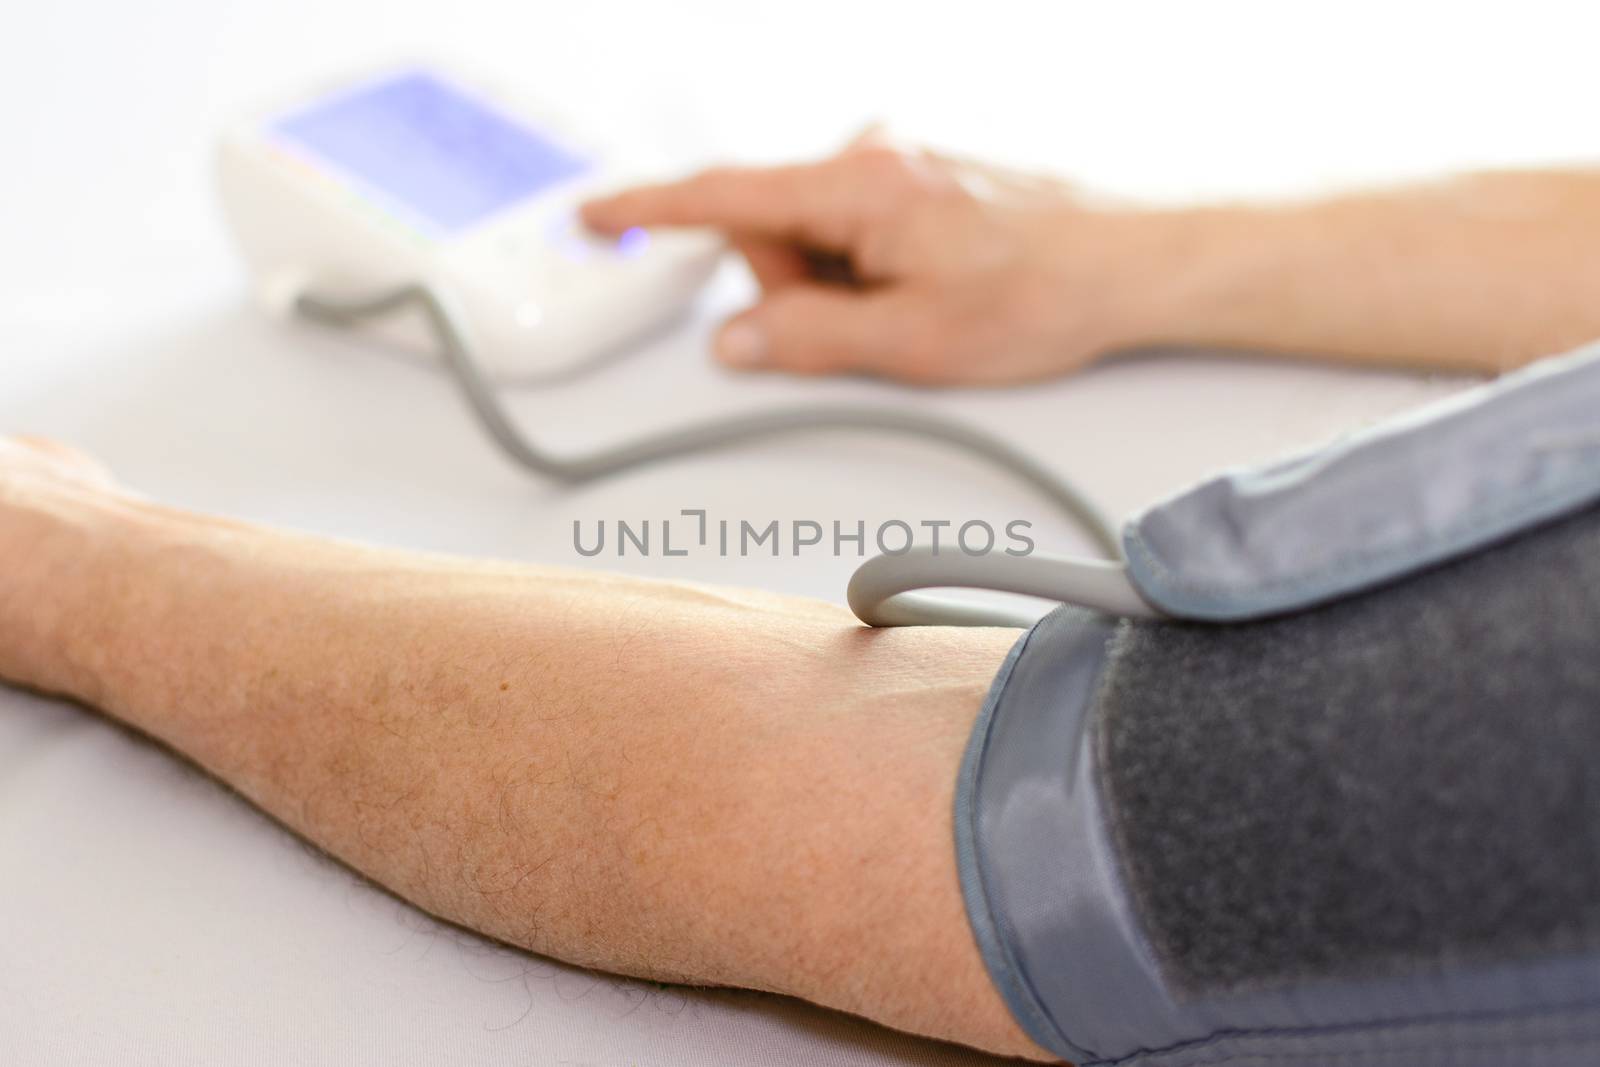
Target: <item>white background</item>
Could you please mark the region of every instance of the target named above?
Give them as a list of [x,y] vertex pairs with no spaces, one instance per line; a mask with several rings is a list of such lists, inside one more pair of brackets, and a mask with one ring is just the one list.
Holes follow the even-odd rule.
[[[1066,173],[1117,190],[1163,199],[1290,193],[1469,166],[1588,158],[1595,142],[1593,40],[1584,5],[836,3],[244,2],[0,3],[0,431],[49,432],[97,450],[136,488],[195,507],[385,543],[766,586],[838,599],[855,559],[578,559],[571,547],[572,520],[660,518],[694,506],[731,519],[1031,518],[1045,548],[1082,545],[1022,488],[934,447],[847,437],[773,443],[568,492],[530,483],[480,440],[443,378],[315,331],[265,322],[251,310],[213,199],[209,158],[214,131],[241,109],[373,60],[438,53],[528,93],[614,140],[643,143],[687,167],[713,158],[771,159],[827,151],[869,121],[975,155]],[[968,1058],[806,1007],[741,994],[693,995],[583,975],[445,929],[324,862],[190,768],[80,709],[0,690],[0,1060],[21,1063],[571,1063],[954,1062]],[[748,297],[748,280],[730,268],[687,324],[582,382],[514,397],[517,415],[551,447],[576,449],[710,412],[816,396],[887,399],[966,414],[1053,461],[1119,514],[1214,468],[1312,442],[1457,387],[1457,381],[1176,353],[1127,361],[1029,391],[923,394],[870,384],[736,379],[706,366],[704,342],[716,318]]]

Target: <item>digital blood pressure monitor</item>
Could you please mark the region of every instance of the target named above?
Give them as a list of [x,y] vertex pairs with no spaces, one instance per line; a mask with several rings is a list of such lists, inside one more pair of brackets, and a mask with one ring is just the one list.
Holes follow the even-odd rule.
[[849,595],[860,617],[871,624],[1017,625],[1017,615],[908,593],[930,585],[974,586],[1053,597],[1124,614],[1149,613],[1120,562],[1120,534],[1072,484],[995,435],[945,416],[893,407],[809,403],[737,413],[648,434],[578,455],[553,454],[525,435],[501,402],[494,381],[556,376],[617,347],[683,309],[711,273],[723,246],[715,235],[694,230],[628,231],[613,239],[588,234],[576,216],[581,200],[638,178],[551,119],[514,110],[430,69],[406,69],[340,86],[247,121],[224,138],[219,178],[225,209],[268,310],[338,328],[380,331],[440,358],[482,427],[506,457],[539,477],[575,485],[672,458],[785,434],[829,430],[900,434],[938,441],[980,456],[1033,485],[1086,529],[1114,561],[1031,556],[955,560],[922,554],[877,557],[858,570]]
[[[581,200],[638,179],[640,173],[549,117],[508,104],[435,69],[406,68],[337,85],[236,126],[221,142],[219,178],[224,211],[252,271],[260,301],[272,312],[287,316],[306,295],[353,299],[405,285],[423,286],[450,305],[484,369],[503,381],[558,375],[624,344],[682,311],[711,273],[722,247],[717,236],[700,230],[630,230],[613,239],[587,233],[575,213]],[[432,337],[399,320],[369,327],[431,352]]]

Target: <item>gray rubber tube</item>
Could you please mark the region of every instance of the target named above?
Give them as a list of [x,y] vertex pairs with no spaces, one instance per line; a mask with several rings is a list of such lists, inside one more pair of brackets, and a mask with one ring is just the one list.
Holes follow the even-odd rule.
[[523,466],[553,480],[574,485],[687,454],[718,449],[764,437],[821,430],[844,429],[917,436],[945,443],[986,459],[1034,487],[1113,555],[1120,552],[1117,529],[1072,485],[1023,452],[981,429],[951,419],[886,407],[819,405],[781,407],[687,426],[576,457],[556,458],[528,440],[507,416],[494,388],[472,358],[463,328],[436,295],[425,286],[405,286],[368,299],[341,301],[303,294],[295,306],[302,315],[318,322],[347,326],[409,306],[417,307],[428,318],[448,367],[486,431],[506,454]]
[[1029,626],[1039,614],[969,603],[910,592],[932,587],[985,589],[1031,596],[1077,605],[1111,615],[1156,618],[1160,613],[1144,600],[1129,580],[1124,566],[1117,561],[1072,558],[1038,553],[1015,557],[1002,554],[971,556],[948,549],[935,553],[930,547],[918,546],[902,554],[881,555],[866,562],[854,572],[848,586],[848,603],[859,619],[874,626],[941,625],[984,626]]
[[1022,451],[983,430],[955,420],[893,408],[837,405],[790,406],[694,424],[576,457],[555,457],[537,446],[518,429],[501,404],[495,388],[475,362],[462,322],[436,293],[422,285],[405,285],[368,298],[339,300],[303,293],[294,306],[307,319],[344,328],[412,306],[423,313],[438,341],[441,356],[483,428],[508,457],[537,474],[565,484],[579,484],[652,463],[784,434],[841,429],[921,437],[956,447],[1000,467],[1033,487],[1080,527],[1117,563],[1047,557],[966,556],[949,552],[923,555],[923,550],[868,560],[851,581],[849,600],[859,618],[871,625],[1022,625],[1022,615],[927,597],[907,598],[906,590],[931,586],[963,586],[1023,593],[1133,614],[1148,614],[1150,609],[1128,583],[1122,568],[1118,529],[1077,488]]

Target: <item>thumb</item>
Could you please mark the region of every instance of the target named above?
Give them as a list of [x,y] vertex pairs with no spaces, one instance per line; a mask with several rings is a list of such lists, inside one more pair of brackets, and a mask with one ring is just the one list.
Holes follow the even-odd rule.
[[909,351],[912,336],[928,332],[917,328],[919,313],[897,294],[851,291],[837,287],[800,284],[774,290],[756,306],[728,321],[714,343],[717,360],[727,366],[742,370],[765,369],[811,374],[869,371],[894,374]]

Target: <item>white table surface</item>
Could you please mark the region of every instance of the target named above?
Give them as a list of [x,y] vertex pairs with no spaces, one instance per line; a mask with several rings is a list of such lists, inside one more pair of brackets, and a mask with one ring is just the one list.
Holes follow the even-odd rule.
[[[785,441],[650,470],[572,492],[532,483],[489,449],[442,377],[325,333],[266,322],[250,309],[210,191],[209,139],[229,114],[305,79],[398,54],[440,51],[564,105],[578,121],[650,142],[687,165],[730,151],[760,159],[821,150],[877,116],[923,138],[1161,198],[1292,190],[1457,165],[1584,156],[1593,128],[1587,33],[1558,9],[1520,7],[1517,26],[1462,14],[1460,6],[1345,5],[1314,26],[1302,5],[1026,5],[383,3],[102,2],[7,8],[0,67],[0,431],[46,432],[97,451],[134,487],[178,504],[336,535],[420,548],[748,584],[839,599],[854,558],[581,558],[572,550],[572,521],[661,518],[695,506],[732,520],[1032,519],[1042,547],[1084,544],[1025,490],[935,446],[844,436]],[[441,926],[319,857],[189,766],[85,710],[0,688],[0,1061],[22,1063],[939,1064],[977,1058],[775,997],[667,989],[568,969]],[[1318,440],[1459,387],[1457,381],[1189,354],[1125,360],[1058,383],[1018,391],[911,393],[868,383],[734,378],[708,366],[703,351],[713,322],[750,296],[747,278],[730,268],[687,322],[583,381],[515,395],[516,414],[552,446],[576,449],[704,414],[817,396],[890,400],[966,415],[1051,460],[1117,514],[1216,468]]]

